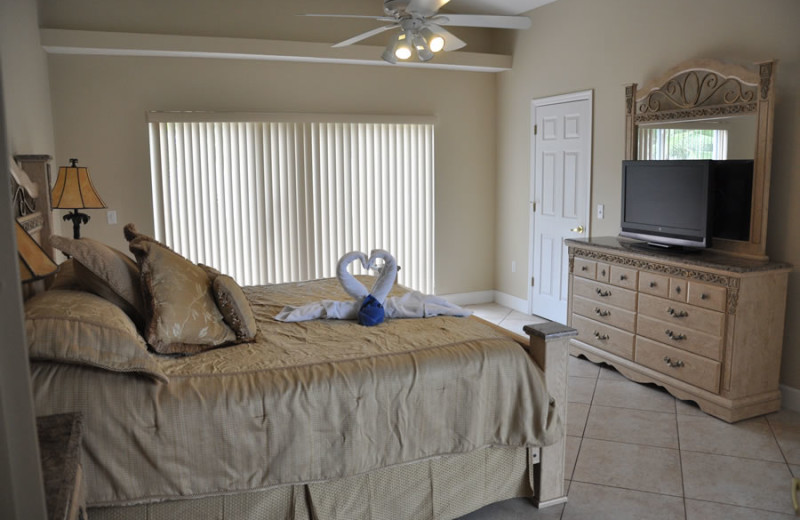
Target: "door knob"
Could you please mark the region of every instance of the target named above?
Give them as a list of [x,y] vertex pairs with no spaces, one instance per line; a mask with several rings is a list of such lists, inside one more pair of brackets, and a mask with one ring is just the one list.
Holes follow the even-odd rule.
[[584,230],[584,226],[580,225],[579,226],[575,228],[571,228],[570,231],[573,232],[577,233],[582,234]]

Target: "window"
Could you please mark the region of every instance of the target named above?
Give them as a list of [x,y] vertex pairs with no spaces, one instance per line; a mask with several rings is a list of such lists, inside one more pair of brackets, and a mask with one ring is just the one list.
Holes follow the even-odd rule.
[[728,131],[723,129],[683,128],[661,128],[640,126],[638,136],[640,160],[704,159],[723,160],[727,158]]
[[156,237],[191,260],[216,267],[245,285],[286,282],[334,276],[338,257],[351,250],[388,249],[401,265],[397,282],[424,292],[433,292],[434,188],[433,122],[428,118],[351,120],[346,117],[245,114],[152,113],[148,114]]

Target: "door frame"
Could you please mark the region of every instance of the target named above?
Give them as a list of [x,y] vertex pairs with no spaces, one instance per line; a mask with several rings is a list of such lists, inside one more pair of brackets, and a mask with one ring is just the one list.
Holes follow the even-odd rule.
[[[531,117],[529,125],[530,149],[529,206],[531,210],[529,214],[529,232],[528,236],[529,244],[528,281],[534,277],[535,239],[535,212],[533,206],[536,201],[536,195],[535,191],[537,170],[536,159],[536,136],[533,131],[536,123],[536,111],[538,107],[560,104],[578,101],[589,101],[590,106],[589,115],[589,168],[586,186],[586,237],[590,237],[592,216],[592,202],[591,198],[593,174],[593,114],[594,110],[593,95],[593,89],[558,95],[532,99],[531,104]],[[534,285],[528,282],[528,314],[533,314]],[[561,275],[568,275],[568,272]]]

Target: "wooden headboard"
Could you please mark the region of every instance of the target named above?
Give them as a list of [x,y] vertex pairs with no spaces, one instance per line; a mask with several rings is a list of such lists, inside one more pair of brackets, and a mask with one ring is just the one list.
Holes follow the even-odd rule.
[[45,251],[52,256],[53,250],[48,241],[53,229],[50,195],[50,165],[51,155],[16,155],[14,159],[14,164],[10,165],[11,174],[10,179],[15,218],[34,239],[41,244]]

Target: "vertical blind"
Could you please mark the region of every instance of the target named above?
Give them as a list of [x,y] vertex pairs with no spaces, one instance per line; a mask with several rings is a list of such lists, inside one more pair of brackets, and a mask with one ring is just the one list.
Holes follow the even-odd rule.
[[728,131],[720,129],[664,128],[640,126],[638,136],[639,160],[646,160],[700,159],[723,160],[727,158]]
[[170,121],[169,113],[150,113],[149,126],[154,215],[157,238],[192,261],[210,265],[231,276],[244,285],[287,282],[334,276],[338,257],[349,251],[389,250],[401,266],[397,282],[426,293],[433,293],[434,151],[433,123],[386,122],[286,121]]

